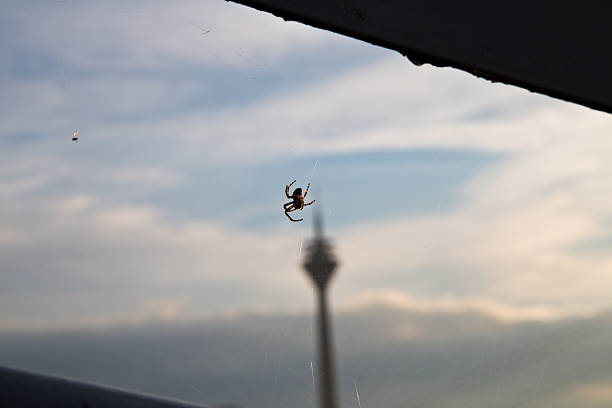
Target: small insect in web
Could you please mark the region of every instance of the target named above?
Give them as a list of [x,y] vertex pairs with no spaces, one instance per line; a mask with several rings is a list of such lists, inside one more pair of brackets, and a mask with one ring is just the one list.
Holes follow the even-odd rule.
[[77,141],[78,139],[78,130],[77,128],[73,134],[72,141]]
[[293,200],[283,205],[284,210],[287,217],[291,221],[296,222],[304,220],[302,219],[293,219],[288,213],[293,211],[301,210],[306,206],[313,204],[317,200],[314,200],[308,203],[304,203],[304,200],[307,194],[309,189],[310,183],[308,183],[306,190],[302,197],[302,188],[296,188],[290,196],[289,192],[289,188],[295,183],[295,180],[286,186],[285,191],[286,197]]

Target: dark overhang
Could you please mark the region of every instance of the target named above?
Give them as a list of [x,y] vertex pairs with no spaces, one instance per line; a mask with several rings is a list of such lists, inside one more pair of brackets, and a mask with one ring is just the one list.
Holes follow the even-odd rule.
[[607,112],[612,113],[612,56],[610,43],[612,39],[612,2],[588,2],[543,0],[533,1],[501,1],[407,0],[231,0],[273,14],[288,20],[293,20],[349,36],[400,52],[417,65],[427,63],[437,66],[451,66],[496,82],[502,82]]

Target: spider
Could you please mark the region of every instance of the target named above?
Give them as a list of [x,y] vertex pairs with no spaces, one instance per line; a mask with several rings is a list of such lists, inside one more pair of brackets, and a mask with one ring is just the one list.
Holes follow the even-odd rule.
[[294,219],[287,213],[297,210],[302,210],[306,206],[313,204],[317,200],[314,200],[308,203],[304,203],[304,199],[307,195],[310,183],[308,183],[306,190],[302,197],[302,188],[296,188],[290,196],[289,191],[290,187],[295,183],[295,180],[288,185],[287,185],[285,189],[285,193],[287,198],[291,199],[293,200],[283,205],[284,211],[285,209],[285,214],[291,221],[296,222],[304,220],[302,219]]

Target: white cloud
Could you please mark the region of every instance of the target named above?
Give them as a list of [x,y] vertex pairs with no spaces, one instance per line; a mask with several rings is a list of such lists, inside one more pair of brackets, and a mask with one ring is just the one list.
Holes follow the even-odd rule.
[[573,386],[573,392],[579,397],[581,397],[592,403],[604,404],[608,407],[612,402],[612,384],[608,383],[592,383],[588,384],[581,384]]
[[[608,115],[501,84],[492,84],[456,70],[414,66],[401,56],[390,52],[388,58],[365,66],[358,66],[287,92],[269,92],[265,98],[214,110],[187,108],[175,112],[173,108],[188,100],[197,100],[206,91],[207,83],[202,78],[176,73],[150,60],[170,61],[182,70],[190,67],[189,58],[199,59],[205,52],[190,43],[206,40],[216,45],[237,42],[238,48],[226,44],[224,58],[237,57],[250,66],[242,51],[286,57],[290,49],[298,49],[310,58],[315,45],[324,48],[342,37],[276,18],[245,7],[223,2],[193,2],[178,6],[165,3],[142,6],[99,6],[91,10],[82,5],[71,8],[76,17],[55,5],[44,5],[52,15],[39,24],[23,24],[53,35],[32,34],[37,40],[43,37],[41,49],[74,54],[101,70],[94,75],[70,75],[68,79],[13,81],[7,85],[7,108],[2,126],[4,131],[71,132],[74,127],[83,127],[83,139],[111,144],[127,144],[128,148],[166,141],[166,154],[177,162],[198,166],[218,163],[263,161],[280,156],[389,149],[432,148],[463,148],[505,152],[535,151],[576,137],[573,128],[602,142],[612,127]],[[189,21],[201,15],[222,27],[219,40],[203,34]],[[138,64],[139,60],[146,61],[154,75],[138,75],[122,71],[122,64]],[[69,20],[74,20],[76,37],[65,27],[57,33],[47,26],[70,27]],[[216,65],[214,58],[196,61],[202,68]],[[277,69],[273,58],[262,70]],[[96,32],[109,29],[108,37]],[[235,24],[242,29],[227,28]],[[287,70],[300,68],[288,65]],[[258,29],[245,30],[250,25]],[[87,38],[95,35],[93,43]]]
[[[348,84],[386,76],[372,74],[372,69],[394,70],[394,62],[386,62],[364,70],[331,95],[343,95],[322,108],[321,88],[290,97],[286,110],[280,99],[273,98],[256,105],[212,116],[166,119],[154,124],[139,124],[140,131],[115,125],[117,132],[138,133],[157,132],[160,141],[166,131],[182,135],[171,140],[177,154],[207,166],[206,159],[265,161],[288,151],[275,140],[283,130],[266,124],[278,115],[295,126],[294,141],[305,150],[330,151],[428,146],[436,148],[460,147],[508,152],[507,156],[463,188],[451,212],[392,219],[355,225],[337,232],[341,264],[334,300],[342,305],[371,290],[396,290],[442,307],[449,307],[448,302],[487,311],[502,319],[550,319],[569,314],[588,312],[609,305],[608,289],[612,283],[612,264],[605,251],[579,252],[571,248],[607,234],[606,220],[610,218],[608,186],[612,172],[608,159],[612,145],[606,138],[612,121],[602,114],[562,103],[543,104],[523,113],[520,109],[502,120],[455,120],[487,105],[486,89],[472,93],[471,109],[448,107],[444,114],[423,107],[422,133],[398,133],[383,142],[344,135],[309,141],[302,127],[329,108],[332,127],[334,117],[343,118],[345,105],[352,115],[370,105],[352,106]],[[41,252],[52,261],[49,274],[62,273],[81,286],[73,301],[45,307],[46,319],[108,319],[131,312],[141,318],[159,315],[145,304],[157,304],[161,310],[192,316],[245,307],[308,307],[310,298],[296,265],[299,236],[287,229],[266,234],[248,233],[209,221],[175,221],[166,209],[125,203],[110,205],[98,196],[78,194],[73,197],[30,203],[4,207],[3,231],[15,231],[14,246],[23,250],[7,264],[32,269],[35,263],[23,260]],[[186,181],[171,166],[159,167],[135,163],[106,172],[100,165],[86,177],[96,174],[128,189],[159,180],[152,188],[159,189]],[[70,174],[70,164],[49,161],[22,167],[17,160],[7,167],[10,183],[5,185],[15,203],[23,203],[22,192],[34,190],[9,188],[44,176],[54,180]],[[68,314],[80,295],[96,290],[97,306],[80,317]],[[382,123],[387,107],[401,123],[401,113],[390,106],[363,113]],[[28,293],[29,289],[17,281],[16,293]],[[123,282],[121,294],[108,282]],[[423,118],[441,115],[440,121],[429,123]],[[255,140],[244,139],[247,125]],[[41,312],[31,305],[29,319]],[[200,147],[217,144],[210,152]],[[576,128],[586,136],[578,138]],[[236,114],[241,122],[230,120]]]
[[[587,135],[587,144],[604,143],[612,128],[612,122],[608,115],[508,86],[494,85],[460,72],[429,67],[414,68],[402,57],[395,56],[295,90],[291,93],[272,93],[264,99],[211,112],[188,112],[150,122],[122,125],[124,135],[155,135],[156,139],[170,138],[181,147],[181,160],[200,164],[204,156],[206,163],[259,162],[286,155],[293,156],[389,149],[434,148],[457,149],[476,149],[506,153],[537,151],[553,146],[559,153],[561,148],[572,149],[578,140],[576,132]],[[112,126],[101,126],[104,134],[117,134],[119,128]]]
[[[594,257],[570,251],[574,244],[603,233],[605,226],[600,223],[597,214],[585,213],[554,198],[538,200],[532,198],[524,206],[513,208],[501,208],[494,214],[494,207],[481,212],[477,206],[468,205],[455,213],[439,216],[418,217],[350,228],[338,243],[347,276],[344,282],[348,291],[370,284],[378,285],[386,281],[402,290],[419,292],[424,296],[433,296],[437,293],[450,293],[461,296],[483,296],[508,302],[528,305],[541,303],[572,308],[603,306],[608,304],[607,289],[612,283],[612,271],[608,257]],[[474,201],[486,200],[488,192],[480,190],[482,198]]]
[[72,196],[64,199],[60,199],[57,203],[57,212],[63,216],[70,217],[77,213],[84,211],[92,207],[94,203],[94,198],[88,195],[82,194]]
[[307,305],[308,293],[296,270],[296,249],[294,243],[279,236],[265,236],[235,231],[207,222],[199,221],[182,222],[169,220],[163,212],[153,207],[128,205],[107,206],[97,197],[78,195],[54,200],[49,198],[40,203],[20,202],[20,210],[0,211],[0,238],[14,230],[19,233],[2,240],[5,250],[1,256],[5,270],[2,301],[4,314],[0,319],[5,326],[21,322],[21,326],[60,326],[77,322],[95,323],[178,316],[185,318],[206,316],[239,307],[256,307],[260,305],[279,304],[279,300],[268,302],[267,296],[273,292],[284,302],[304,295],[298,305]]
[[114,181],[121,183],[132,185],[137,185],[144,184],[150,187],[153,186],[156,188],[175,187],[185,183],[185,179],[174,172],[170,169],[150,166],[145,166],[135,167],[136,166],[116,170],[110,173],[110,178]]
[[[4,244],[14,255],[3,254],[3,265],[38,275],[37,282],[33,284],[16,274],[4,284],[5,288],[18,296],[5,296],[3,301],[22,307],[20,320],[38,326],[42,321],[65,325],[72,321],[105,322],[129,319],[164,317],[196,318],[238,308],[307,309],[311,301],[306,280],[296,265],[299,237],[287,230],[264,234],[248,233],[208,222],[171,220],[160,208],[132,205],[108,206],[96,197],[79,195],[60,199],[52,206],[47,198],[44,208],[37,204],[23,205],[20,212],[2,215],[4,229],[19,231],[20,240]],[[570,243],[598,232],[598,226],[587,217],[563,212],[545,201],[541,208],[517,209],[513,214],[482,217],[472,213],[470,206],[448,215],[411,218],[390,222],[355,226],[338,233],[338,250],[341,263],[338,280],[333,286],[335,304],[345,307],[381,302],[414,310],[447,312],[476,311],[504,321],[557,319],[568,315],[588,313],[608,305],[607,289],[611,283],[602,273],[609,270],[607,259],[583,257],[565,251]],[[31,301],[40,296],[50,301]]]
[[274,62],[278,57],[296,49],[304,49],[329,41],[332,36],[319,30],[296,23],[286,22],[281,19],[248,7],[222,1],[209,0],[172,2],[155,1],[145,3],[135,2],[77,3],[40,2],[29,6],[30,13],[22,13],[24,6],[16,7],[12,11],[18,38],[13,39],[27,49],[37,49],[44,53],[58,57],[65,67],[65,75],[71,76],[81,70],[105,71],[110,70],[154,70],[176,66],[177,62],[181,64],[207,64],[240,69],[245,66],[255,66]]
[[484,297],[463,297],[452,295],[436,295],[425,297],[418,297],[409,295],[401,291],[388,289],[380,291],[365,291],[355,298],[344,303],[339,310],[343,312],[357,312],[361,309],[365,310],[378,305],[390,307],[408,312],[454,314],[462,314],[475,313],[489,317],[502,322],[537,321],[552,321],[580,315],[593,315],[595,310],[584,309],[580,310],[552,307],[546,303],[525,305],[505,303]]

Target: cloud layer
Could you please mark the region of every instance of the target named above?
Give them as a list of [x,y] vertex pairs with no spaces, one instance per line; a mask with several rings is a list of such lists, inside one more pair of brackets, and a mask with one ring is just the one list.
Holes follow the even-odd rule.
[[[374,304],[334,314],[336,357],[341,406],[371,406],[401,407],[406,405],[435,407],[458,406],[534,407],[556,405],[568,408],[606,406],[610,401],[610,342],[610,313],[585,318],[550,322],[498,320],[491,312],[497,308],[430,307],[392,304],[380,297]],[[309,314],[248,314],[185,324],[163,323],[88,330],[4,334],[0,339],[0,359],[4,364],[209,404],[251,407],[311,407],[316,403],[315,392],[317,361],[313,351],[313,322]],[[315,376],[310,366],[312,360]]]

